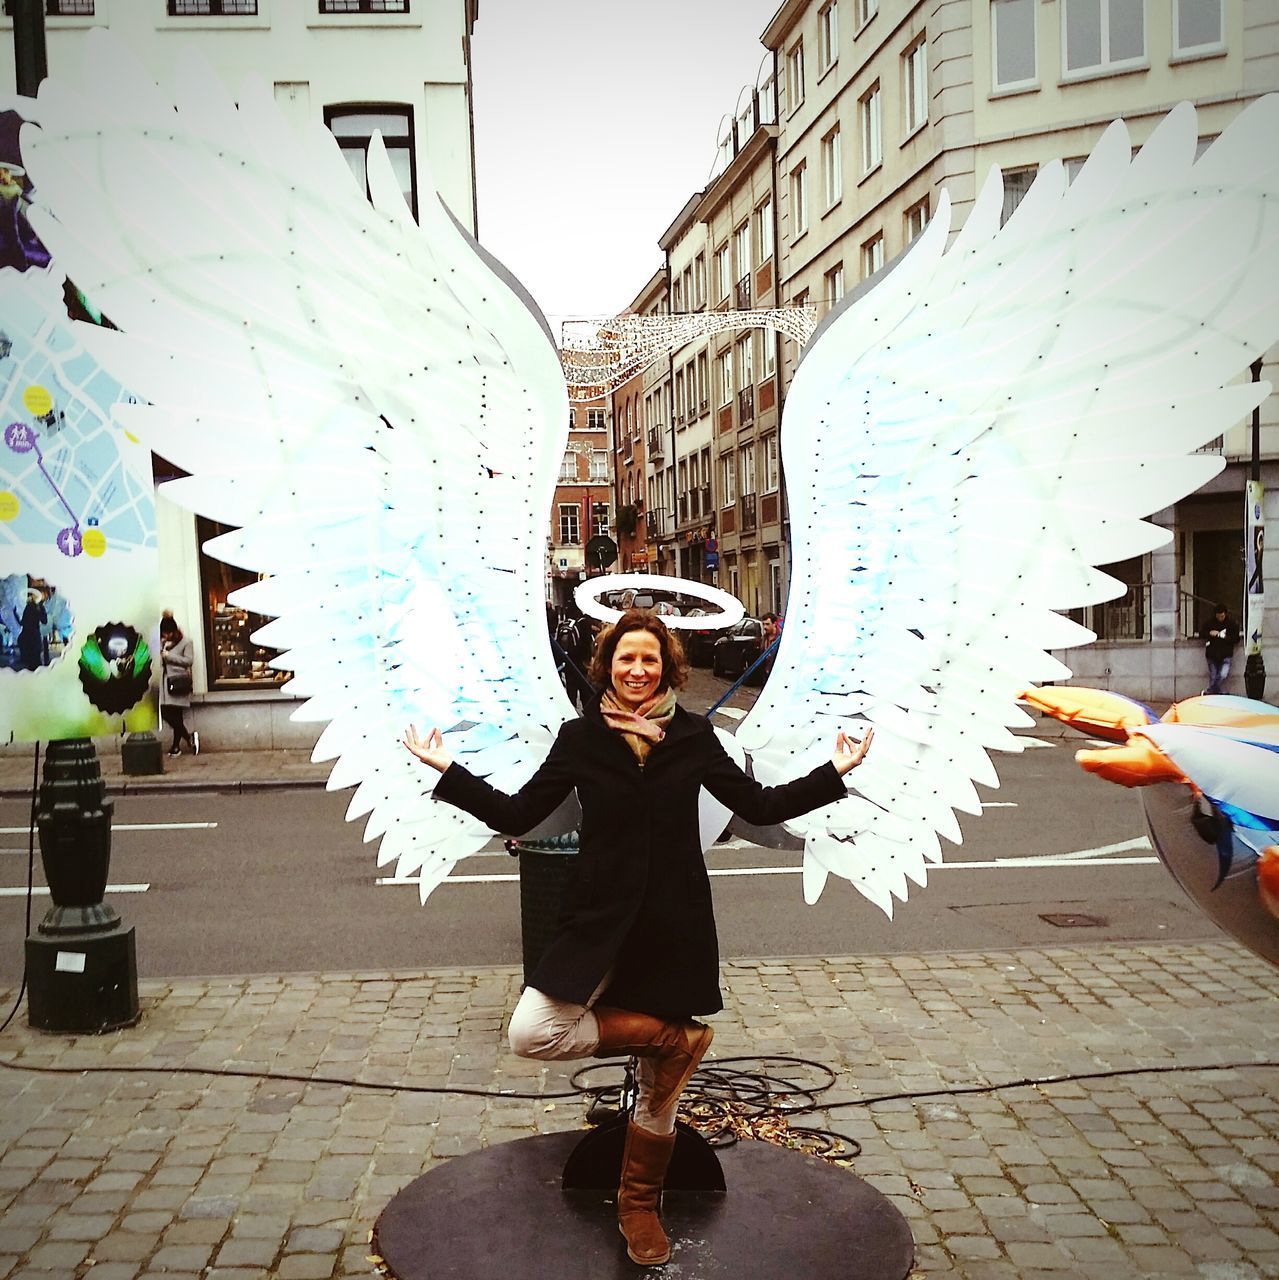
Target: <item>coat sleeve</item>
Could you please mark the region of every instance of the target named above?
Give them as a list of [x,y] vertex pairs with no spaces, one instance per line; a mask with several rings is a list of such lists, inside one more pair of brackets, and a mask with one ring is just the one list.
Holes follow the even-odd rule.
[[513,795],[499,791],[455,761],[439,778],[433,792],[434,796],[467,812],[494,830],[505,835],[517,836],[535,827],[554,812],[576,783],[570,765],[570,752],[565,743],[565,728],[561,729],[544,762],[524,786]]
[[711,762],[702,783],[714,797],[752,826],[771,826],[843,798],[847,793],[843,779],[829,760],[806,775],[786,784],[769,788],[751,778],[730,758],[712,730],[708,750]]
[[194,654],[193,643],[190,638],[184,636],[178,645],[174,646],[170,649],[162,651],[163,664],[166,668],[171,667],[188,670],[194,667]]

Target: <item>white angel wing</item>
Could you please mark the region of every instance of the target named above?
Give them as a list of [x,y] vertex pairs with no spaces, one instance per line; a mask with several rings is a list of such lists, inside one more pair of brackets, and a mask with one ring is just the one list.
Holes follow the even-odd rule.
[[175,77],[176,109],[119,43],[95,28],[79,81],[46,80],[39,93],[41,128],[24,133],[24,152],[48,211],[38,228],[60,263],[122,332],[85,332],[101,362],[151,403],[131,411],[128,426],[191,476],[165,486],[167,497],[238,529],[207,544],[214,556],[265,575],[233,602],[275,618],[256,638],[285,651],[272,665],[295,673],[287,688],[308,698],[294,718],[327,722],[314,758],[336,760],[329,788],[357,786],[347,817],[370,814],[365,839],[383,836],[378,862],[419,877],[423,900],[458,858],[479,849],[491,833],[456,809],[423,801],[437,775],[414,761],[398,742],[408,721],[444,728],[446,748],[498,787],[515,788],[532,774],[572,707],[559,684],[545,636],[542,529],[564,443],[568,394],[546,324],[452,219],[424,179],[420,228],[412,220],[379,139],[368,154],[369,205],[326,129],[298,137],[286,126],[265,83],[247,83],[235,103],[203,63],[187,56]]
[[1197,162],[1194,109],[1176,107],[1134,158],[1123,124],[1112,125],[1070,187],[1059,162],[1047,165],[1002,231],[1000,175],[992,175],[948,252],[949,203],[883,280],[832,316],[807,350],[786,402],[783,436],[795,564],[784,633],[769,683],[737,734],[762,781],[781,781],[829,757],[837,729],[875,725],[875,746],[847,781],[858,794],[787,825],[806,839],[803,887],[813,902],[833,871],[886,911],[942,857],[938,836],[961,840],[954,811],[981,812],[973,783],[998,784],[987,751],[1021,749],[1010,728],[1030,721],[1013,703],[1027,684],[1070,676],[1046,651],[1089,642],[1094,635],[1056,612],[1112,598],[1124,588],[1094,567],[1144,553],[1167,540],[1166,532],[1138,519],[1197,488],[1222,467],[1222,458],[1190,452],[1240,419],[1270,391],[1266,384],[1226,385],[1279,335],[1279,96],[1251,105]]

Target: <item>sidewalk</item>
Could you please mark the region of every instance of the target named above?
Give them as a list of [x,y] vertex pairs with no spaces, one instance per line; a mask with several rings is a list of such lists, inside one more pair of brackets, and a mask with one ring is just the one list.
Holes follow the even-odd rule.
[[[1152,1280],[1185,1275],[1210,1280],[1258,1280],[1279,1275],[1279,1067],[1148,1073],[837,1109],[831,1103],[877,1095],[1138,1067],[1279,1061],[1279,971],[1225,942],[1191,946],[1131,945],[992,953],[734,962],[724,967],[726,1010],[716,1017],[712,1057],[792,1053],[828,1064],[838,1076],[814,1122],[855,1137],[864,1147],[851,1168],[892,1198],[910,1220],[917,1244],[917,1275],[975,1280]],[[560,1093],[577,1064],[523,1062],[506,1049],[502,1029],[519,993],[519,970],[504,968],[145,982],[140,1025],[102,1037],[45,1036],[26,1028],[23,1012],[0,1038],[0,1056],[19,1065],[57,1067],[69,1075],[0,1070],[0,1279],[255,1280],[369,1276],[368,1230],[390,1197],[437,1162],[491,1144],[584,1125],[584,1102],[472,1097],[371,1088],[372,1084]],[[340,1083],[255,1079],[266,1071]]]
[[[221,744],[206,741],[201,755],[163,756],[164,773],[157,775],[124,775],[119,750],[99,742],[99,758],[102,774],[111,795],[260,790],[274,787],[295,788],[324,787],[334,762],[312,763],[309,751],[282,749],[245,750],[221,749]],[[32,748],[0,756],[0,799],[29,798],[33,771]],[[680,692],[681,705],[702,715],[731,687],[704,669],[692,668],[687,686]],[[725,704],[728,712],[715,715],[717,725],[731,731],[738,719],[752,707],[760,690],[745,685],[734,692]],[[1068,736],[1083,745],[1082,737],[1050,717],[1037,717],[1035,728],[1025,731],[1028,736],[1049,740]],[[162,736],[165,744],[170,740],[166,729]]]

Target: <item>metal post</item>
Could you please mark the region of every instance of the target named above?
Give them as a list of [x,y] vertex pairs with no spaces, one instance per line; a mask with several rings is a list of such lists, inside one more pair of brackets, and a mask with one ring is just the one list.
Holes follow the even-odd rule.
[[16,91],[21,96],[34,97],[42,80],[47,77],[47,58],[45,37],[44,0],[11,0],[15,56],[15,71]]
[[[1245,487],[1245,570],[1244,599],[1245,603],[1244,634],[1246,656],[1244,674],[1245,691],[1248,697],[1259,700],[1264,698],[1266,672],[1262,647],[1264,606],[1263,552],[1265,519],[1264,512],[1264,491],[1261,481],[1260,454],[1260,405],[1253,409],[1252,421],[1250,478]],[[1261,380],[1263,361],[1259,358],[1251,366],[1252,379],[1255,384]]]

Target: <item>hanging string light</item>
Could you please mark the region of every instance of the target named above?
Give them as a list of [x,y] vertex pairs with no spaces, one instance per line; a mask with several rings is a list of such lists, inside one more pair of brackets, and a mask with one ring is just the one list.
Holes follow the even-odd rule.
[[811,336],[817,324],[817,307],[810,305],[768,309],[717,311],[646,316],[622,315],[598,321],[570,321],[562,326],[561,359],[571,401],[580,403],[595,400],[615,390],[656,359],[691,342],[718,333],[759,328],[773,329],[803,345]]

